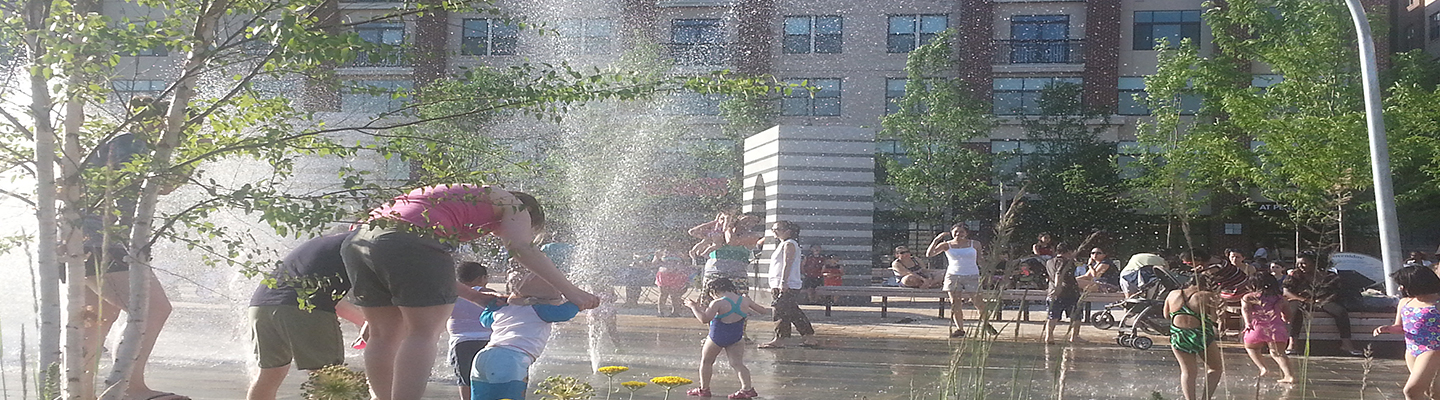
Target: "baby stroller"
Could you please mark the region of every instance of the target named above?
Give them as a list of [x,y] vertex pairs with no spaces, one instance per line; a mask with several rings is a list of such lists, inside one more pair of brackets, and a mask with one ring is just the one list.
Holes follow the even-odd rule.
[[[1119,326],[1115,344],[1125,347],[1131,347],[1142,350],[1147,350],[1153,346],[1153,340],[1143,334],[1166,336],[1170,334],[1170,321],[1164,314],[1164,301],[1169,292],[1180,288],[1184,276],[1172,274],[1165,269],[1147,265],[1142,267],[1141,276],[1146,278],[1140,284],[1139,289],[1135,294],[1121,301],[1106,305],[1103,310],[1091,315],[1092,324],[1099,329],[1108,329]],[[1117,321],[1112,312],[1118,309],[1125,311]]]

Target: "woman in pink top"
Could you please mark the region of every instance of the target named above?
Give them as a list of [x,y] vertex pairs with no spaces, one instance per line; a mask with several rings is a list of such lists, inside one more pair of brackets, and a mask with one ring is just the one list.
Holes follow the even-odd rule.
[[490,235],[498,237],[515,260],[558,289],[568,299],[583,309],[596,308],[600,299],[572,284],[532,242],[536,232],[544,227],[544,212],[533,197],[522,192],[512,192],[489,186],[452,184],[418,188],[370,211],[370,219],[355,231],[342,247],[342,256],[354,287],[351,292],[370,324],[364,358],[373,398],[380,400],[422,398],[436,352],[436,340],[450,314],[458,293],[468,295],[456,287],[452,251],[456,245]]

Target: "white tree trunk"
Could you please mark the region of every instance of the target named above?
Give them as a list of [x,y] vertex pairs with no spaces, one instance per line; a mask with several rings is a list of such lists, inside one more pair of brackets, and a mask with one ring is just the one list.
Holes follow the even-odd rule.
[[[82,224],[78,210],[84,188],[80,175],[81,166],[80,133],[83,125],[85,98],[69,97],[65,103],[63,155],[57,159],[62,177],[56,186],[61,199],[65,205],[62,219],[57,222],[47,222],[58,225],[58,232],[64,234],[63,249],[56,254],[65,268],[67,287],[67,313],[65,350],[67,393],[66,397],[70,399],[81,399],[83,393],[90,393],[94,384],[91,374],[86,374],[87,370],[93,371],[97,366],[88,364],[85,346],[87,315],[95,315],[94,320],[98,324],[100,310],[86,309],[85,295],[91,290],[86,287]],[[78,85],[84,79],[76,74],[70,78],[70,85]],[[98,347],[88,351],[100,352]]]
[[143,335],[155,335],[159,332],[145,332],[144,318],[148,311],[151,268],[148,261],[154,216],[160,190],[172,177],[168,175],[174,151],[189,120],[188,103],[194,97],[198,74],[209,58],[218,22],[229,6],[229,0],[216,0],[204,5],[194,25],[192,48],[177,80],[170,107],[167,111],[165,127],[153,154],[149,172],[144,179],[133,222],[127,259],[130,265],[130,314],[121,344],[116,349],[117,359],[107,382],[114,382],[101,396],[101,400],[117,400],[122,398],[129,384],[129,379],[139,352]]
[[[57,259],[58,228],[57,221],[55,169],[56,137],[50,114],[53,103],[46,80],[42,75],[30,74],[31,96],[30,113],[33,119],[37,186],[36,197],[38,229],[37,266],[39,341],[37,369],[37,387],[45,388],[59,383],[50,381],[49,370],[60,363],[61,357],[60,346],[61,328],[59,292],[58,288],[61,265]],[[48,25],[50,2],[43,0],[33,0],[25,3],[25,24],[30,31],[24,38],[32,65],[37,65],[48,49],[37,34],[43,27]]]

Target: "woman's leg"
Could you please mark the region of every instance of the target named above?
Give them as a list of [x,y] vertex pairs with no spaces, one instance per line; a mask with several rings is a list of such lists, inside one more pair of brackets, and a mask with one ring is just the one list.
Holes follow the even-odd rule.
[[[948,293],[951,304],[952,323],[954,324],[954,330],[961,335],[963,335],[964,329],[964,319],[962,307],[964,299],[964,292],[958,291],[949,291]],[[951,336],[956,336],[953,332]]]
[[401,339],[407,333],[403,317],[398,307],[389,306],[387,307],[361,307],[366,318],[368,330],[367,344],[363,352],[367,378],[373,400],[393,400],[393,386],[396,357]]
[[753,389],[753,384],[750,371],[744,363],[745,347],[738,345],[733,345],[723,349],[726,353],[729,364],[738,374],[741,385],[741,390],[749,389]]
[[[700,383],[699,388],[707,390],[711,388],[712,379],[714,367],[713,365],[716,360],[719,353],[724,349],[717,345],[707,337],[704,341],[702,349],[702,358],[699,370],[700,378]],[[732,345],[731,347],[740,347]]]
[[1286,312],[1288,316],[1289,324],[1289,331],[1291,339],[1288,344],[1287,351],[1294,351],[1304,330],[1306,310],[1303,302],[1295,300],[1286,301]]
[[917,274],[912,274],[901,277],[900,284],[906,287],[917,288],[925,287],[928,283],[925,279]]
[[1180,384],[1183,397],[1187,400],[1195,400],[1195,380],[1197,356],[1196,355],[1184,352],[1177,349],[1172,349],[1180,368]]
[[[145,376],[148,359],[154,348],[160,332],[172,311],[172,305],[158,279],[152,273],[148,278],[147,314],[145,320],[145,331],[141,338],[139,352],[130,376],[130,382],[126,392],[127,397],[147,399],[163,393],[149,388],[145,380]],[[129,311],[129,295],[130,270],[103,273],[103,282],[93,281],[89,283],[103,286],[99,291],[106,304],[102,307],[110,307],[110,312]],[[161,399],[169,398],[161,395]]]
[[394,377],[392,392],[395,399],[418,399],[422,397],[436,356],[437,340],[451,314],[453,304],[421,307],[398,307],[407,333],[400,340],[394,361]]

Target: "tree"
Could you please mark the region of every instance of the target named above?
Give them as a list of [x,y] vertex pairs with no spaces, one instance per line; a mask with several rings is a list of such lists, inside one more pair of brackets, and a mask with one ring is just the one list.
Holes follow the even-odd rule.
[[[1257,187],[1265,197],[1289,206],[1290,223],[1319,232],[1317,247],[1344,249],[1345,215],[1371,187],[1361,84],[1352,23],[1343,4],[1284,0],[1269,2],[1243,0],[1226,2],[1223,7],[1210,7],[1203,16],[1214,32],[1214,56],[1202,58],[1191,45],[1160,51],[1160,70],[1146,80],[1151,103],[1158,108],[1146,143],[1158,147],[1166,165],[1155,170],[1155,188],[1172,187],[1178,201],[1202,189],[1243,193],[1245,187]],[[1422,67],[1395,70],[1391,80],[1408,84],[1403,89],[1392,85],[1387,100],[1388,119],[1414,122],[1431,112],[1415,96],[1429,96],[1418,91]],[[1415,144],[1420,149],[1406,149],[1401,165],[1425,165],[1418,154],[1434,154],[1434,147],[1410,139],[1419,126],[1411,122],[1389,132],[1391,143]],[[1194,119],[1181,118],[1177,100],[1186,93],[1198,96],[1203,104]],[[1252,85],[1251,62],[1267,66],[1279,79]],[[1417,187],[1407,182],[1400,187]]]
[[949,33],[941,33],[932,41],[912,51],[907,60],[905,94],[898,102],[898,110],[882,119],[881,135],[898,141],[905,155],[885,160],[886,183],[892,185],[902,197],[901,208],[920,218],[940,225],[972,214],[989,203],[988,197],[991,192],[988,154],[978,151],[971,140],[987,135],[994,125],[987,103],[978,101],[959,79],[947,74],[955,70]]
[[[359,59],[396,59],[404,46],[367,42],[350,30],[355,25],[376,20],[401,20],[450,10],[504,14],[484,2],[469,6],[456,3],[407,5],[366,21],[339,22],[332,2],[317,0],[203,0],[165,3],[140,0],[128,4],[142,10],[163,8],[163,18],[131,17],[114,18],[99,14],[97,3],[35,0],[0,4],[0,37],[23,39],[21,79],[30,85],[2,85],[3,99],[24,99],[25,104],[1,104],[0,153],[5,155],[6,173],[35,179],[35,195],[8,193],[36,205],[41,230],[37,233],[43,324],[41,372],[64,360],[66,399],[86,397],[82,348],[80,331],[88,316],[81,300],[85,290],[82,220],[86,212],[110,214],[116,199],[133,198],[135,211],[129,229],[106,232],[106,241],[127,242],[132,281],[129,319],[104,398],[124,396],[136,361],[140,358],[144,324],[149,250],[159,239],[182,243],[208,260],[258,271],[274,257],[250,246],[246,232],[210,221],[209,216],[225,210],[254,215],[282,236],[313,234],[333,222],[353,220],[352,214],[413,185],[492,180],[483,168],[458,168],[455,152],[431,151],[461,139],[448,130],[432,136],[404,136],[406,127],[505,112],[549,120],[559,119],[572,105],[607,99],[631,99],[655,93],[680,90],[745,91],[752,81],[734,82],[720,75],[687,79],[582,71],[563,65],[520,64],[501,74],[470,74],[454,77],[458,86],[476,90],[448,98],[437,87],[435,95],[346,84],[345,90],[411,100],[397,109],[356,120],[336,121],[301,107],[301,103],[320,103],[288,91],[268,91],[261,86],[335,82],[333,68]],[[165,109],[125,107],[112,88],[121,56],[160,48],[185,53],[157,97],[169,100]],[[414,181],[390,181],[363,166],[346,166],[337,171],[338,184],[329,188],[295,190],[287,184],[301,158],[357,158],[411,162],[433,172]],[[125,132],[152,134],[149,152],[114,170],[86,171],[81,165],[97,146]],[[246,160],[266,168],[255,180],[228,180],[204,168],[220,160]],[[64,321],[67,342],[60,353],[58,275],[61,265],[67,265],[69,309]],[[199,200],[184,201],[161,194],[183,182]]]
[[1018,162],[1023,169],[1028,191],[1039,195],[1042,201],[1029,203],[1027,211],[1020,215],[1023,237],[1034,237],[1043,232],[1049,232],[1058,236],[1078,240],[1095,231],[1110,231],[1114,238],[1136,239],[1145,237],[1145,226],[1135,212],[1139,202],[1129,196],[1130,182],[1122,178],[1117,167],[1113,143],[1100,141],[1100,135],[1108,128],[1104,113],[1085,107],[1080,100],[1081,86],[1073,83],[1055,83],[1041,91],[1039,101],[1040,115],[1021,119],[1021,124],[1035,150],[1027,154],[1009,154],[1001,156]]

